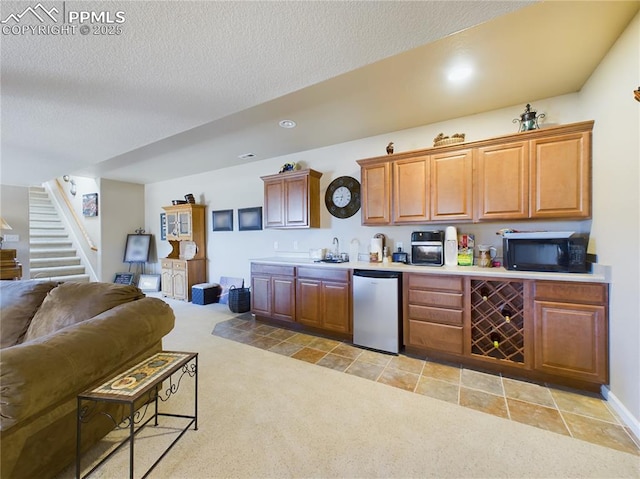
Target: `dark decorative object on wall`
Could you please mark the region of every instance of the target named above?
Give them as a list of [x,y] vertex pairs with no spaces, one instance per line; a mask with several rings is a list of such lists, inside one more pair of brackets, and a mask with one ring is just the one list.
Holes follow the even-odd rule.
[[532,110],[530,104],[527,104],[524,113],[520,115],[520,119],[513,119],[512,123],[520,123],[519,132],[529,131],[532,130],[539,129],[538,120],[544,118],[546,115],[542,113],[538,115],[536,110]]
[[349,176],[343,176],[337,178],[331,182],[326,191],[325,196],[325,205],[330,214],[337,218],[348,218],[352,216],[359,210],[361,205],[360,192],[360,184],[357,179]]
[[151,238],[151,234],[128,234],[125,249],[125,253],[123,262],[134,263],[142,263],[147,262],[149,258]]
[[238,223],[240,231],[253,230],[262,230],[262,207],[254,207],[250,208],[244,208],[238,209]]
[[98,193],[87,194],[83,195],[82,206],[83,216],[89,217],[93,217],[98,216]]
[[161,240],[166,240],[167,230],[167,224],[166,213],[161,213],[160,216],[160,234]]
[[222,210],[212,211],[212,231],[233,231],[233,212],[232,208],[227,210]]
[[386,148],[387,155],[388,154],[393,154],[394,152],[394,142],[389,142]]

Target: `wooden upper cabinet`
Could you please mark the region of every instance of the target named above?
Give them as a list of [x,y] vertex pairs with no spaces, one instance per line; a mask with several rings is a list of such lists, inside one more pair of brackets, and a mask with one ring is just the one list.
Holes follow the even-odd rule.
[[431,181],[430,193],[431,197],[431,210],[430,219],[434,221],[469,220],[473,219],[472,202],[472,185],[473,181],[472,158],[472,149],[452,151],[431,155],[430,159]]
[[476,189],[475,195],[476,209],[475,219],[480,220],[507,219],[523,219],[528,217],[529,181],[529,146],[526,140],[512,143],[495,145],[478,148],[475,152],[475,167]]
[[374,225],[389,224],[391,220],[391,167],[389,162],[384,162],[361,167],[361,194],[362,224],[367,225]]
[[429,156],[421,156],[423,157],[410,158],[399,160],[393,162],[393,222],[397,224],[401,223],[426,222],[429,218]]
[[591,130],[584,132],[578,132],[542,138],[535,138],[530,141],[530,149],[531,161],[530,174],[532,194],[530,198],[531,218],[587,218],[591,216]]
[[320,226],[320,193],[319,180],[322,174],[314,170],[308,169],[261,177],[264,182],[265,228],[308,228]]

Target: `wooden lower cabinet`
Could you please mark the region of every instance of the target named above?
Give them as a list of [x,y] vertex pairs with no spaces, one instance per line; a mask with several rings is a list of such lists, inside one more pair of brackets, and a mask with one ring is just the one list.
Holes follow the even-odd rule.
[[536,285],[534,306],[535,312],[534,345],[535,370],[571,379],[603,384],[608,383],[608,335],[607,320],[608,288],[603,284],[582,284],[538,281]]
[[292,266],[278,266],[270,265],[252,264],[251,287],[252,292],[251,297],[251,311],[258,316],[275,319],[283,321],[295,321],[295,268]]
[[409,349],[418,348],[426,352],[435,351],[459,355],[463,355],[464,349],[463,318],[463,304],[464,294],[463,276],[445,276],[425,274],[405,273],[403,277],[403,286],[405,298],[403,333],[405,344]]
[[191,301],[191,289],[194,284],[204,283],[206,280],[206,267],[205,260],[188,260],[164,258],[161,262],[161,288],[163,296],[186,301]]
[[300,267],[297,272],[296,285],[296,321],[304,325],[325,330],[330,332],[343,333],[348,333],[352,332],[351,299],[351,285],[348,270],[332,270],[317,268]]

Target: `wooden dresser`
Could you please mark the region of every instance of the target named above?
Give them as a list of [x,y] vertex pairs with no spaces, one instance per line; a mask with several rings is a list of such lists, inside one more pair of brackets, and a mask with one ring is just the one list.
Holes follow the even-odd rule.
[[16,249],[0,249],[0,280],[20,280],[22,276],[22,266],[16,259]]

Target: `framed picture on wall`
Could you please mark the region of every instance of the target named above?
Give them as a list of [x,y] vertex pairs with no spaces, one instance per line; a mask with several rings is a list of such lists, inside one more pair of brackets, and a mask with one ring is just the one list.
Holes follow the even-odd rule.
[[212,231],[233,231],[233,212],[232,208],[227,210],[222,210],[212,211]]
[[262,230],[262,207],[254,207],[250,208],[244,208],[238,209],[238,223],[240,231],[253,230]]
[[162,241],[166,240],[167,230],[167,222],[166,213],[161,213],[160,216],[160,237]]
[[128,234],[125,249],[125,253],[123,262],[136,263],[142,263],[147,262],[149,258],[151,239],[151,234]]
[[94,217],[98,216],[98,193],[91,193],[89,194],[84,194],[82,200],[82,206],[83,216],[88,217]]

